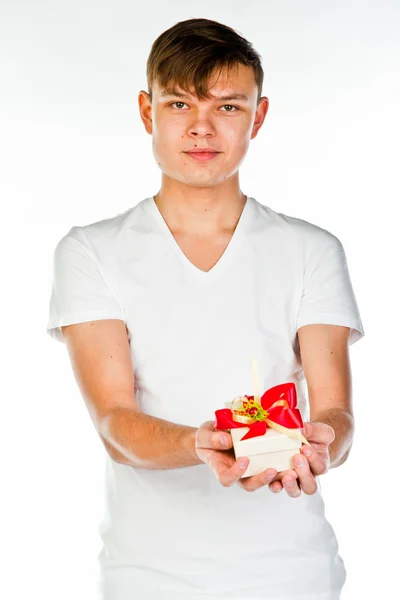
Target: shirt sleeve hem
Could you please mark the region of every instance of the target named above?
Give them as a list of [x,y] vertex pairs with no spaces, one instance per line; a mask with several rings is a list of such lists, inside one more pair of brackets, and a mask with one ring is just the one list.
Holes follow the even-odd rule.
[[47,327],[47,333],[53,338],[62,343],[66,343],[65,342],[61,327],[64,326],[85,322],[109,319],[116,319],[124,321],[126,323],[123,313],[119,309],[111,310],[109,309],[103,310],[93,311],[82,313],[70,313],[66,314],[61,317],[55,317],[49,320]]
[[310,324],[328,324],[342,326],[350,328],[349,343],[348,345],[350,346],[362,338],[365,334],[361,320],[338,314],[317,314],[319,313],[307,316],[303,316],[297,320],[296,331],[302,326]]

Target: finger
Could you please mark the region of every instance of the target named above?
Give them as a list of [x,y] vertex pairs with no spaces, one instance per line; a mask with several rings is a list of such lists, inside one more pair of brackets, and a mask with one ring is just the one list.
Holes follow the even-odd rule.
[[273,468],[269,468],[258,474],[252,476],[239,479],[238,483],[241,487],[247,491],[253,491],[268,484],[275,478],[277,474],[277,470]]
[[294,466],[299,478],[299,481],[302,491],[308,495],[314,494],[317,490],[317,485],[313,474],[310,469],[310,465],[306,456],[302,456],[302,454],[296,454],[293,458],[293,462]]
[[334,441],[335,437],[335,432],[333,428],[326,423],[318,422],[304,422],[304,435],[308,442],[314,441],[318,443],[322,443],[328,445]]
[[298,475],[295,469],[289,469],[287,470],[279,471],[276,476],[275,480],[279,482],[281,482],[284,476],[288,477],[296,478],[299,476]]
[[311,445],[311,448],[313,448],[317,451],[327,450],[328,446],[325,444],[320,444],[315,442],[311,442],[309,447],[305,445],[301,447],[304,448],[309,448]]
[[278,481],[275,481],[270,484],[269,483],[269,488],[272,492],[277,493],[279,493],[283,488],[283,487],[282,483]]
[[214,421],[206,421],[198,428],[196,436],[196,445],[198,448],[209,449],[225,450],[232,447],[232,439],[230,434],[222,430],[215,430],[214,425]]
[[307,459],[310,471],[314,475],[321,475],[326,473],[329,469],[329,453],[326,447],[326,457],[324,460],[324,454],[319,454],[316,448],[304,445],[300,450],[301,454]]
[[284,488],[290,497],[296,497],[300,496],[301,492],[301,490],[298,484],[296,479],[292,477],[287,476],[282,479],[282,483],[284,487]]
[[250,461],[248,457],[241,457],[229,467],[221,460],[220,460],[216,454],[210,461],[210,465],[214,472],[219,482],[225,487],[229,487],[238,482],[247,468]]
[[289,477],[293,479],[297,479],[297,472],[293,469],[289,469],[287,470],[279,471],[276,476],[274,481],[273,481],[269,484],[269,488],[272,492],[276,493],[280,492],[283,488],[282,479],[285,477]]

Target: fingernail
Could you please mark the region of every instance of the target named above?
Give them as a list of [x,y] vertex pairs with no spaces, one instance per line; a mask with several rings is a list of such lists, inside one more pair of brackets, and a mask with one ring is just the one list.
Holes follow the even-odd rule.
[[303,451],[306,456],[310,456],[311,454],[311,449],[307,447],[308,448],[303,449],[305,450]]
[[302,457],[301,459],[300,457],[295,459],[295,465],[301,467],[299,466],[303,466],[304,463]]
[[247,461],[240,461],[239,464],[240,468],[242,468],[242,469],[247,467]]
[[222,436],[220,438],[220,442],[222,446],[227,447],[228,445],[228,441],[226,437]]
[[294,484],[294,480],[292,479],[290,480],[288,480],[284,482],[288,487],[292,487]]

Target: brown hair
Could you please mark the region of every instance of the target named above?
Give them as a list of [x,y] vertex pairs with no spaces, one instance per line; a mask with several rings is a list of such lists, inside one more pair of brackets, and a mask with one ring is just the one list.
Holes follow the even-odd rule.
[[152,100],[152,87],[156,81],[163,90],[172,84],[177,84],[183,90],[189,93],[193,87],[199,99],[210,98],[208,91],[208,83],[210,77],[216,68],[220,69],[219,74],[225,66],[228,70],[234,66],[244,65],[252,67],[258,89],[257,105],[261,97],[264,73],[261,64],[261,56],[248,41],[231,28],[216,21],[203,18],[194,18],[179,22],[161,34],[153,43],[147,62],[147,78],[150,100]]

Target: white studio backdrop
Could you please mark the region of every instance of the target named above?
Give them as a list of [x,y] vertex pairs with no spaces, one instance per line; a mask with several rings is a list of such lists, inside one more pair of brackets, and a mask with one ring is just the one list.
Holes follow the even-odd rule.
[[225,1],[136,3],[125,0],[0,1],[0,191],[2,202],[1,252],[3,277],[2,308],[2,424],[1,447],[3,491],[1,496],[2,566],[0,597],[12,600],[37,596],[44,600],[97,599],[99,539],[97,528],[103,517],[105,452],[81,397],[70,366],[67,349],[46,334],[52,275],[52,256],[56,243],[74,225],[82,225],[121,213],[158,190],[162,176],[152,155],[151,140],[140,120],[137,99],[139,90],[146,90],[145,65],[153,40],[179,20],[203,16],[228,24],[252,42],[262,57],[265,76],[263,94],[271,100],[268,114],[239,171],[242,191],[279,212],[308,220],[334,233],[343,243],[366,336],[351,349],[356,436],[348,462],[320,478],[328,517],[334,528],[348,574],[342,600],[394,598],[397,585],[396,541],[399,537],[397,464],[399,341],[398,277],[399,251],[398,216],[400,5],[395,1]]

